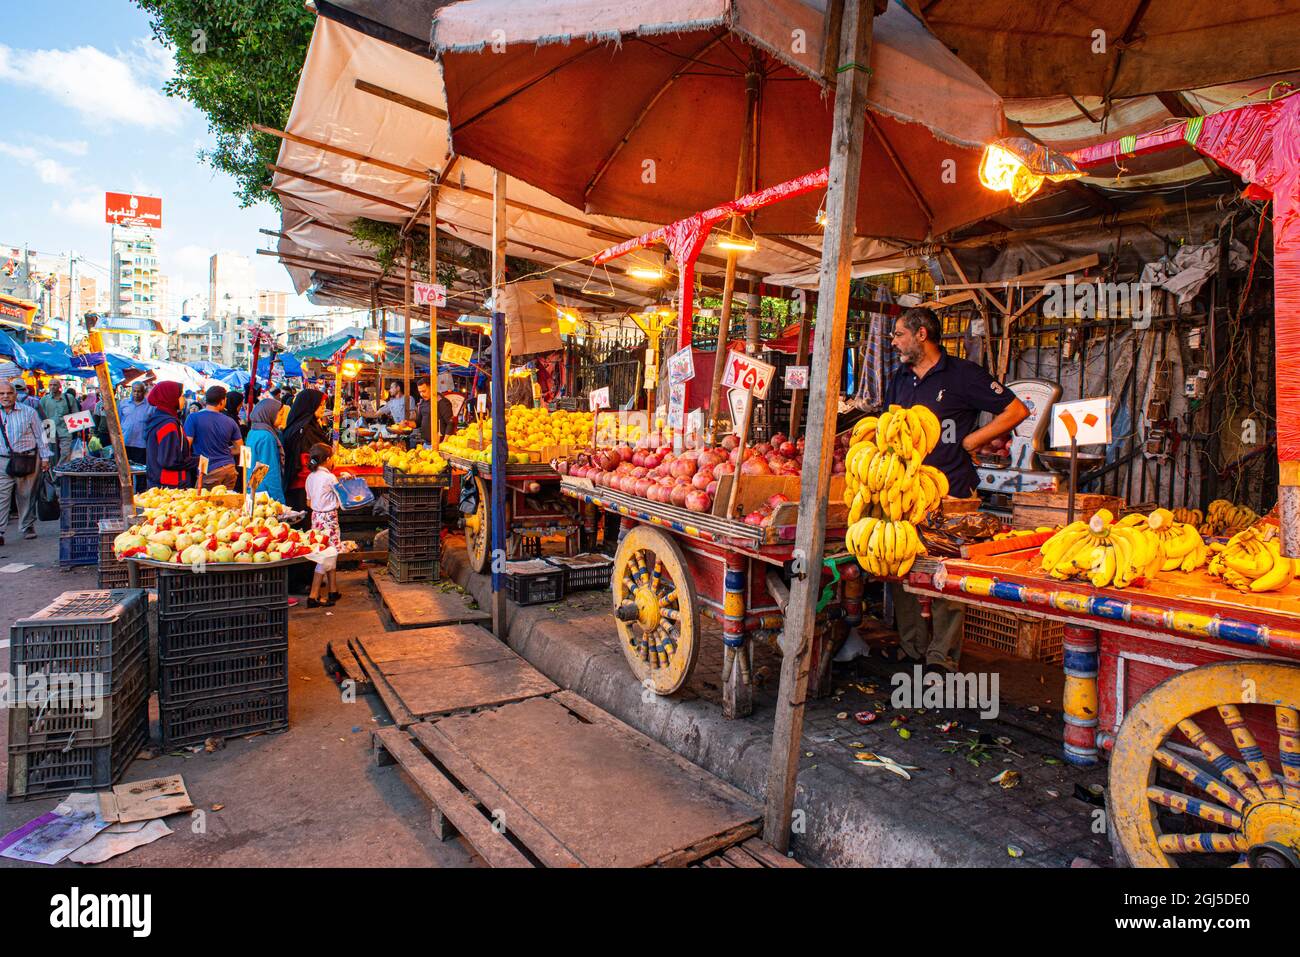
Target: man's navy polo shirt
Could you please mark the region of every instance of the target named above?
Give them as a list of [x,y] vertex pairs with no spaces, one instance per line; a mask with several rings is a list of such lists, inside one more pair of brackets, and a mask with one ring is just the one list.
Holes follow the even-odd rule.
[[951,356],[943,351],[935,365],[920,380],[908,365],[900,366],[887,388],[885,403],[908,407],[920,404],[932,410],[941,422],[941,438],[934,451],[925,459],[925,463],[943,471],[950,484],[950,496],[969,497],[978,485],[978,474],[969,453],[962,448],[961,442],[976,429],[979,412],[999,414],[1016,398],[1012,391],[996,380],[981,366],[971,361]]

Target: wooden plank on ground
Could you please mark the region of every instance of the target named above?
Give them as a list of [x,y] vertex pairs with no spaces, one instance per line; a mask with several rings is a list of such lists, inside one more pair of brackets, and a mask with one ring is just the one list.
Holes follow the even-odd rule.
[[739,847],[764,865],[771,868],[786,868],[803,869],[803,865],[781,853],[761,839],[756,837],[742,843]]
[[547,867],[579,867],[582,863],[553,835],[485,774],[444,735],[438,730],[436,722],[421,722],[411,726],[410,730],[456,779],[483,806],[499,812],[507,830],[521,842]]
[[496,831],[493,826],[474,805],[470,799],[459,791],[414,744],[406,732],[393,728],[383,728],[373,733],[383,746],[402,766],[418,786],[486,862],[493,867],[533,867],[530,861],[501,834]]
[[733,846],[723,850],[722,854],[723,858],[729,861],[737,868],[757,868],[761,869],[763,866],[760,862],[747,854],[738,848]]
[[547,698],[535,698],[491,710],[439,719],[433,727],[584,865],[598,867],[685,865],[757,834],[758,810],[747,796],[574,695],[562,691]]
[[428,668],[455,667],[517,657],[516,653],[484,629],[474,625],[455,625],[437,628],[408,629],[392,632],[379,632],[358,638],[369,656],[389,675],[419,667]]
[[515,657],[459,667],[407,670],[392,675],[384,668],[384,677],[409,711],[419,718],[449,714],[470,709],[501,705],[555,692],[557,686],[523,659]]
[[369,579],[389,617],[398,628],[420,628],[491,621],[491,613],[470,607],[471,597],[456,591],[443,592],[432,582],[399,583],[394,581],[383,570],[371,569]]
[[404,728],[415,722],[417,718],[405,706],[374,662],[368,658],[363,647],[359,643],[349,640],[348,645],[361,665],[397,727]]

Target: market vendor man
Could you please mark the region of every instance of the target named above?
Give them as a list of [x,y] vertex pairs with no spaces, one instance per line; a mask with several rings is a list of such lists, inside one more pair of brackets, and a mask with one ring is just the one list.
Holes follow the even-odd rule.
[[[932,410],[941,423],[940,441],[924,462],[944,472],[949,482],[949,496],[964,498],[975,496],[978,479],[972,453],[990,440],[1010,432],[1029,415],[1028,407],[977,363],[949,355],[943,348],[941,322],[931,309],[910,308],[897,317],[891,339],[903,363],[886,389],[885,404],[909,407],[920,404]],[[963,606],[957,602],[933,599],[931,619],[922,618],[919,599],[894,582],[890,587],[898,625],[901,658],[924,664],[928,669],[957,670],[963,631]],[[982,427],[976,427],[981,412],[991,413],[993,419]]]

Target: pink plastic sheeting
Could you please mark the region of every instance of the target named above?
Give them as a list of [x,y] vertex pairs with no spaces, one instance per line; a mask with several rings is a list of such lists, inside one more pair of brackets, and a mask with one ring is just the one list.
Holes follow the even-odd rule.
[[828,181],[828,168],[823,168],[788,181],[771,186],[677,221],[602,251],[592,258],[595,265],[599,265],[626,254],[662,242],[666,244],[679,268],[679,350],[692,340],[693,319],[694,267],[713,227],[718,222],[737,214],[746,214],[773,203],[825,187]]
[[1081,166],[1096,165],[1189,141],[1198,151],[1241,176],[1247,183],[1246,198],[1273,199],[1276,406],[1279,462],[1300,462],[1300,377],[1282,371],[1300,367],[1300,96],[1293,95],[1204,116],[1197,131],[1195,119],[1127,142],[1118,141],[1084,149],[1070,155]]

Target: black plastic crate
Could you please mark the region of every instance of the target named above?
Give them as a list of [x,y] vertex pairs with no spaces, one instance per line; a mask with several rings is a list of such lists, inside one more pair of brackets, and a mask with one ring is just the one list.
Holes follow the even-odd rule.
[[433,581],[439,579],[439,560],[435,558],[426,560],[407,560],[395,558],[391,552],[388,558],[387,569],[389,574],[396,582],[405,583],[421,581]]
[[80,533],[62,533],[59,540],[59,565],[64,568],[98,564],[98,536],[96,532],[82,532]]
[[288,689],[288,650],[286,642],[280,647],[177,657],[159,656],[159,705],[164,708],[187,702],[236,693]]
[[100,522],[105,519],[120,518],[122,511],[121,501],[71,502],[61,500],[60,521],[60,529],[62,533],[93,533],[98,535]]
[[279,731],[288,728],[288,690],[275,690],[225,695],[160,709],[160,723],[163,747],[168,751],[176,747],[202,743],[209,737],[228,738],[259,732]]
[[259,648],[288,647],[288,605],[282,607],[270,606],[241,606],[216,612],[198,613],[176,618],[160,618],[158,622],[158,653],[160,657],[173,657],[198,654],[231,653]]
[[99,674],[104,677],[104,693],[112,693],[131,670],[146,658],[148,644],[147,593],[142,590],[114,590],[110,591],[72,591],[64,593],[35,615],[16,621],[11,627],[10,668],[14,673],[21,665],[26,674]]
[[583,590],[603,590],[610,587],[613,568],[613,559],[603,555],[586,554],[572,557],[548,557],[545,561],[564,571],[565,581],[565,594]]
[[559,601],[564,595],[564,571],[538,559],[524,562],[509,562],[502,577],[508,597],[518,605],[533,605]]
[[288,566],[280,563],[247,564],[235,570],[195,572],[184,566],[157,569],[158,609],[159,618],[174,618],[201,612],[222,611],[233,608],[257,606],[268,607],[288,607]]
[[12,800],[44,797],[76,791],[105,788],[117,783],[148,739],[148,708],[147,699],[140,706],[131,724],[123,728],[121,735],[109,744],[91,746],[23,749],[10,747],[8,753],[7,794]]
[[413,474],[400,470],[386,464],[383,471],[385,483],[390,489],[399,488],[414,488],[418,487],[443,489],[450,485],[450,476],[448,467],[436,475]]
[[[119,518],[107,518],[99,521],[98,584],[101,589],[129,588],[129,567],[127,562],[116,558],[113,552],[113,543],[117,535],[125,531],[127,527],[126,522]],[[144,589],[156,589],[157,570],[154,566],[136,562],[138,587]]]
[[55,469],[53,473],[57,483],[61,503],[65,508],[68,503],[117,502],[120,508],[121,494],[118,475],[116,471],[97,473],[65,472]]
[[441,503],[429,502],[417,508],[405,508],[401,510],[389,510],[387,517],[389,529],[430,530],[437,531],[443,527]]
[[8,744],[11,749],[58,749],[109,744],[123,733],[123,727],[128,734],[133,729],[142,705],[147,709],[149,690],[149,672],[147,660],[142,659],[119,684],[119,689],[102,697],[99,716],[88,714],[87,702],[83,700],[80,707],[44,707],[38,703],[8,709]]

